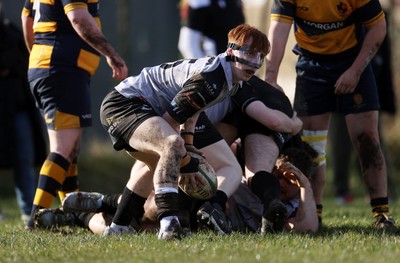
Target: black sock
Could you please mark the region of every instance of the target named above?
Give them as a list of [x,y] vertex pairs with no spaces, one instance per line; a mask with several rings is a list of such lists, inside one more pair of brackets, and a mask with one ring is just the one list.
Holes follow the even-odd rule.
[[120,225],[129,226],[133,218],[141,219],[144,213],[144,208],[143,206],[146,200],[146,199],[136,194],[125,187],[125,188],[122,194],[120,204],[119,202],[118,207],[113,219],[113,223]]
[[97,211],[98,212],[115,213],[118,207],[118,201],[121,194],[112,194],[110,195],[104,195],[101,206]]
[[279,199],[281,190],[279,181],[273,174],[266,171],[257,171],[251,179],[250,183],[253,193],[259,197],[264,204],[264,207],[268,207],[269,203],[274,199]]
[[157,218],[159,221],[163,218],[169,216],[177,216],[179,212],[179,197],[178,193],[177,193],[169,192],[171,193],[155,194],[155,202],[157,206]]
[[92,212],[80,212],[75,214],[76,218],[76,222],[78,226],[85,227],[89,229],[89,223],[92,218],[96,213]]
[[323,206],[322,204],[316,204],[317,212],[318,221],[320,225],[322,224],[322,220]]
[[375,217],[381,214],[385,214],[388,215],[389,213],[388,197],[382,197],[384,198],[379,198],[371,199],[370,204],[372,208],[373,216]]
[[209,200],[212,203],[216,203],[220,205],[223,210],[224,212],[225,210],[226,203],[228,199],[228,198],[226,194],[222,191],[221,190],[217,190],[216,195]]
[[178,215],[181,226],[186,227],[191,227],[191,213],[193,212],[196,200],[186,194],[179,188],[179,211]]

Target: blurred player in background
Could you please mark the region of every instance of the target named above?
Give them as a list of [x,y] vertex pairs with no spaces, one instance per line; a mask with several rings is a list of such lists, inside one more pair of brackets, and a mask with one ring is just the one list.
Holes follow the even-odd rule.
[[315,161],[319,166],[315,170],[316,176],[312,183],[321,221],[323,189],[326,171],[325,152],[330,115],[332,111],[339,111],[346,115],[346,121],[351,140],[358,155],[364,180],[368,189],[374,220],[374,225],[378,228],[391,228],[395,227],[395,222],[389,215],[389,204],[387,190],[387,180],[386,165],[379,140],[378,123],[379,98],[373,72],[370,63],[384,39],[386,32],[385,16],[378,0],[354,1],[325,1],[319,5],[310,5],[308,1],[276,0],[271,12],[271,23],[268,36],[271,42],[272,48],[267,58],[265,80],[279,88],[277,78],[291,26],[295,24],[294,32],[297,44],[292,50],[299,56],[296,65],[297,74],[294,107],[304,123],[302,134],[303,140],[310,143],[320,155]]
[[228,43],[227,35],[230,30],[240,24],[245,22],[241,0],[182,0],[180,5],[181,13],[181,20],[182,26],[180,32],[178,46],[179,50],[184,58],[197,58],[219,54],[225,51]]
[[90,83],[91,77],[96,71],[100,61],[100,55],[104,55],[112,71],[112,76],[117,80],[122,80],[127,76],[128,70],[123,60],[102,34],[98,10],[99,4],[97,0],[93,1],[58,0],[52,1],[26,0],[21,17],[26,46],[30,52],[28,75],[31,91],[47,125],[50,145],[50,152],[40,171],[39,180],[27,229],[32,229],[35,215],[38,209],[51,207],[58,193],[61,199],[66,193],[78,190],[78,176],[77,160],[83,128],[91,126],[92,122],[90,90]]

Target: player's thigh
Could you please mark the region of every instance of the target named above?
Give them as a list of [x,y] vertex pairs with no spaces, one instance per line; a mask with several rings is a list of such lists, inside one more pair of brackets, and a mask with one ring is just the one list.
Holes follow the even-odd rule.
[[153,109],[151,105],[139,98],[127,98],[114,90],[105,96],[100,108],[100,118],[104,129],[108,131],[116,150],[138,151],[158,155],[166,151],[167,147],[172,147],[171,143],[179,142],[183,152],[183,140],[175,130]]
[[268,136],[261,134],[257,133],[253,133],[246,136],[244,143],[245,163],[246,169],[253,173],[258,171],[263,170],[271,172],[277,158],[279,154],[279,149],[275,141],[272,136]]
[[[130,189],[134,190],[134,192],[143,197],[148,196],[153,189],[154,189],[153,182],[154,171],[158,160],[158,156],[136,152],[136,156],[136,160],[131,170],[130,177],[127,186]],[[135,153],[132,153],[132,157],[134,157]]]
[[54,152],[58,153],[67,158],[71,161],[79,151],[80,145],[80,139],[82,134],[83,128],[71,128],[69,129],[56,130],[48,129],[50,152]]
[[306,130],[318,131],[319,130],[328,130],[329,126],[329,122],[331,114],[330,112],[329,112],[317,115],[305,116],[299,116],[303,123],[303,129]]
[[235,142],[238,138],[238,128],[230,124],[222,122],[218,122],[220,123],[215,124],[215,126],[227,143],[230,145]]
[[89,82],[90,84],[90,78],[85,74],[78,72],[69,73],[57,73],[45,78],[34,80],[30,82],[31,88],[35,96],[36,102],[43,116],[48,129],[56,130],[76,128],[84,127],[88,127],[92,125],[91,99]]
[[[129,140],[129,145],[135,149],[141,151],[149,153],[154,152],[159,154],[164,151],[164,150],[167,145],[171,145],[169,140],[173,140],[179,136],[176,130],[174,130],[162,117],[154,116],[156,117],[151,117],[145,120],[139,125],[137,126]],[[183,147],[183,139],[181,144]]]
[[241,174],[241,168],[235,156],[229,146],[225,140],[221,140],[217,142],[200,149],[206,158],[206,159],[216,171],[222,168],[226,168],[228,167]]

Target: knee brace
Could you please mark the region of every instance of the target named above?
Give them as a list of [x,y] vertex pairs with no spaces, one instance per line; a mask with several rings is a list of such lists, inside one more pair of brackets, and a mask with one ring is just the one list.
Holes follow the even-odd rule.
[[301,135],[302,140],[310,145],[317,153],[317,157],[313,159],[314,164],[318,167],[323,165],[326,164],[326,150],[325,152],[327,142],[327,138],[328,130],[318,130],[314,131],[308,130],[303,130],[302,133],[302,137]]

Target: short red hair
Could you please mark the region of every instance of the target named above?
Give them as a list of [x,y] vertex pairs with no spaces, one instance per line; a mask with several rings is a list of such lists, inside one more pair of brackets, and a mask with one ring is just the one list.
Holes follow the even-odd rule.
[[270,50],[270,43],[266,35],[258,29],[247,24],[242,24],[229,31],[228,36],[228,43],[234,43],[240,46],[244,45],[248,39],[252,38],[252,43],[250,49],[264,54],[268,54]]

